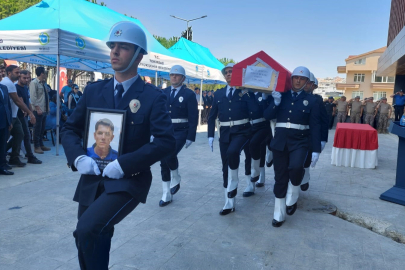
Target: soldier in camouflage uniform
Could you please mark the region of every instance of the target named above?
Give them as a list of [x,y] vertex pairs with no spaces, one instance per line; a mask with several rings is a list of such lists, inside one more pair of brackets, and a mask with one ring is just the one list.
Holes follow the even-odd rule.
[[334,102],[337,106],[338,113],[337,116],[337,122],[340,123],[345,123],[348,111],[348,103],[345,96],[342,96],[342,97]]
[[381,100],[381,102],[377,107],[377,111],[381,112],[380,113],[379,119],[378,122],[378,133],[383,133],[385,134],[389,132],[387,131],[389,116],[391,115],[392,111],[392,107],[387,102],[387,98],[383,97]]
[[373,102],[374,97],[370,97],[363,103],[366,114],[364,124],[368,124],[373,127],[373,125],[376,113],[376,108],[377,104]]
[[360,123],[361,118],[363,113],[363,108],[362,103],[360,100],[360,96],[356,96],[354,100],[352,98],[349,102],[349,108],[351,109],[350,116],[350,122],[353,123]]

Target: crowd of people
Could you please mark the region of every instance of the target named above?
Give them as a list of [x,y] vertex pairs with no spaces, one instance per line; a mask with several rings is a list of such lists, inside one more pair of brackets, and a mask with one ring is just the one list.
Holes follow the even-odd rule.
[[[13,175],[12,167],[25,167],[27,163],[34,164],[42,164],[42,161],[37,158],[33,153],[41,155],[52,149],[44,145],[44,141],[48,130],[55,133],[57,127],[56,123],[57,111],[57,98],[59,97],[56,90],[52,90],[46,81],[48,76],[44,67],[36,67],[34,77],[29,70],[21,70],[17,65],[0,65],[0,89],[1,87],[0,106],[0,174],[7,175]],[[68,85],[64,87],[60,94],[60,128],[67,119],[67,118],[73,111],[82,95],[77,85],[73,85],[72,81],[68,80]],[[21,158],[27,158],[26,162],[22,162]],[[31,142],[34,144],[32,149]],[[11,153],[7,153],[10,149]]]
[[[377,129],[378,133],[387,134],[388,132],[388,124],[393,111],[391,105],[387,103],[387,98],[383,97],[379,100],[375,102],[373,97],[365,98],[364,100],[360,100],[360,95],[347,101],[346,96],[341,96],[340,98],[335,100],[334,97],[330,97],[324,101],[328,116],[329,122],[329,129],[332,129],[336,116],[337,120],[337,123],[345,123],[350,114],[350,123],[367,124]],[[399,121],[399,119],[403,113],[405,98],[401,89],[399,92],[392,96],[394,99],[395,117],[395,121]]]

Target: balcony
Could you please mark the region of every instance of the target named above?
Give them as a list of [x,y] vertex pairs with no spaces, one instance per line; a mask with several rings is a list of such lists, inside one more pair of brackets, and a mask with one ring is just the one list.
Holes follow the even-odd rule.
[[336,85],[336,89],[339,90],[354,89],[358,89],[360,86],[360,84],[350,83],[337,83]]
[[338,66],[337,68],[337,72],[340,73],[346,73],[346,66]]
[[394,90],[394,83],[371,83],[370,86],[371,89],[376,90]]

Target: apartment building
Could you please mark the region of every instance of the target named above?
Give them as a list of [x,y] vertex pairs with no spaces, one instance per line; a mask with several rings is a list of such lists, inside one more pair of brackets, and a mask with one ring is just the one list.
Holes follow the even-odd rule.
[[336,77],[332,78],[333,77],[328,77],[326,78],[317,78],[318,80],[318,88],[314,90],[314,93],[320,95],[324,98],[331,96],[340,96],[344,93],[343,92],[342,90],[337,90],[336,85],[338,83],[345,83],[346,79],[340,77]]
[[[395,78],[394,76],[377,76],[376,72],[378,65],[378,61],[380,57],[385,51],[387,47],[383,47],[378,49],[358,55],[352,55],[345,59],[346,65],[336,67],[339,74],[346,74],[346,83],[336,83],[336,90],[342,90],[344,95],[349,99],[359,95],[361,99],[370,97],[374,97],[374,100],[378,100],[383,97],[388,97],[393,94]],[[393,100],[388,98],[389,102]]]

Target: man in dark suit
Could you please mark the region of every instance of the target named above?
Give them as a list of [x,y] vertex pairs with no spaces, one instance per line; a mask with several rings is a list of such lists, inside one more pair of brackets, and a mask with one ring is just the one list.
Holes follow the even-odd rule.
[[164,92],[167,97],[167,107],[174,129],[174,134],[176,141],[176,151],[161,161],[161,169],[163,193],[162,198],[159,203],[159,207],[163,207],[169,204],[172,200],[172,195],[176,194],[180,187],[181,177],[179,173],[179,164],[177,156],[185,144],[186,149],[195,141],[198,122],[198,114],[197,101],[195,97],[195,93],[190,89],[186,87],[183,83],[186,77],[185,69],[179,65],[174,65],[170,71],[170,78],[171,86],[165,89]]
[[10,171],[11,167],[7,165],[6,156],[6,144],[9,132],[12,128],[12,119],[11,106],[8,93],[7,87],[1,84],[0,85],[0,174],[5,175],[12,175],[15,173]]
[[[222,162],[223,180],[223,186],[225,190],[225,205],[219,215],[226,215],[235,211],[235,197],[237,194],[238,180],[238,171],[240,160],[240,154],[242,150],[249,141],[251,134],[251,125],[250,123],[251,113],[256,113],[258,107],[255,103],[255,99],[254,95],[246,90],[242,91],[229,85],[232,77],[233,64],[229,64],[223,68],[222,72],[228,84],[227,86],[216,91],[212,107],[208,121],[208,133],[209,145],[213,152],[213,145],[215,129],[215,123],[217,116],[220,122],[220,134],[219,143]],[[230,176],[230,180],[228,180],[228,169]]]
[[297,67],[292,74],[292,89],[282,94],[279,92],[273,91],[271,99],[267,108],[264,113],[265,119],[277,119],[275,135],[270,144],[273,154],[273,162],[275,173],[275,183],[274,188],[275,200],[274,217],[272,223],[273,227],[279,227],[285,222],[285,214],[289,215],[293,215],[297,208],[297,202],[299,194],[300,185],[304,175],[304,163],[308,154],[309,146],[311,142],[313,154],[311,158],[312,162],[311,166],[315,166],[321,151],[321,141],[320,108],[314,96],[308,94],[303,90],[310,78],[310,73],[308,69],[304,67]]
[[[84,94],[78,103],[76,108],[64,125],[62,132],[62,142],[68,162],[68,166],[81,174],[74,198],[79,204],[77,227],[73,234],[75,238],[78,251],[78,257],[81,269],[91,269],[104,270],[108,269],[110,247],[115,225],[131,213],[140,202],[145,203],[151,185],[152,177],[150,166],[175,151],[175,141],[171,121],[166,109],[166,96],[153,85],[145,83],[138,75],[138,66],[147,50],[146,35],[139,26],[131,22],[126,21],[115,24],[111,29],[107,45],[111,49],[110,56],[112,68],[116,71],[113,79],[105,80],[88,85]],[[126,111],[125,131],[122,143],[123,147],[121,155],[104,168],[102,175],[94,159],[86,156],[86,151],[82,145],[82,131],[85,130],[86,115],[88,107],[115,109]],[[150,135],[154,135],[154,141],[150,142]]]

